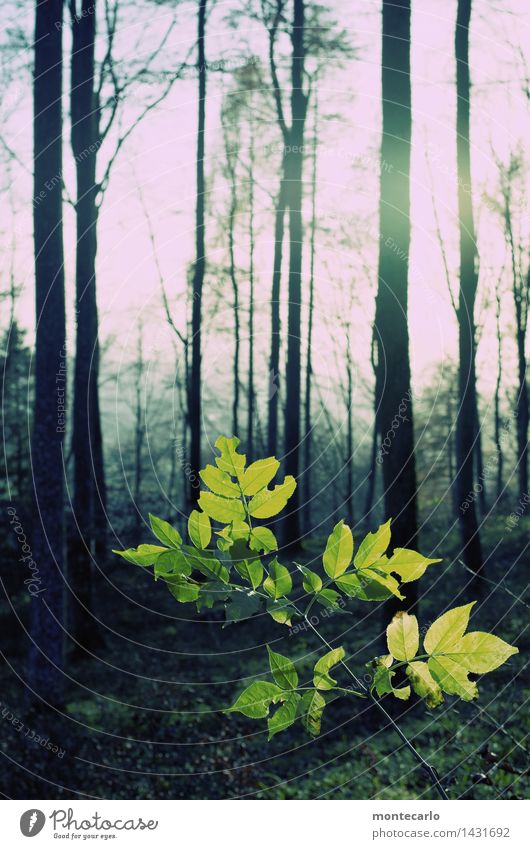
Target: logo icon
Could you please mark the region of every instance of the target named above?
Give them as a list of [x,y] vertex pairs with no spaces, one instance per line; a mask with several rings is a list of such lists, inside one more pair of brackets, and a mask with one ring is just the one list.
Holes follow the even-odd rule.
[[20,819],[20,828],[23,835],[27,837],[32,837],[40,833],[45,824],[46,820],[45,814],[41,811],[37,809],[30,809],[23,813]]

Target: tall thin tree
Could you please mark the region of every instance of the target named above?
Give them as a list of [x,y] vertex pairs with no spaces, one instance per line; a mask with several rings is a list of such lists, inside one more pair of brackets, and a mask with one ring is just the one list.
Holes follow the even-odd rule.
[[460,275],[458,311],[459,345],[459,405],[457,415],[456,451],[457,455],[456,486],[458,501],[458,513],[463,550],[463,557],[467,567],[477,573],[481,571],[483,562],[473,487],[473,460],[476,426],[475,307],[478,279],[476,264],[476,243],[471,188],[470,135],[470,80],[469,57],[469,30],[472,0],[458,0],[455,42],[457,112],[456,117]]
[[[207,0],[199,0],[198,6],[197,61],[198,83],[198,107],[196,177],[195,251],[195,261],[192,284],[191,357],[189,396],[190,444],[190,462],[193,474],[197,480],[201,464],[201,427],[202,357],[201,344],[203,287],[206,267],[205,246],[205,114],[207,74],[205,52],[206,18]],[[198,489],[190,486],[190,500],[195,501],[198,496]]]
[[34,113],[34,187],[33,206],[36,306],[35,389],[35,410],[31,457],[35,501],[32,552],[42,582],[31,604],[31,645],[29,663],[29,685],[32,692],[43,700],[61,703],[63,687],[63,634],[64,614],[63,589],[65,560],[64,551],[64,469],[63,446],[65,424],[66,350],[63,234],[62,215],[62,0],[36,0],[33,97]]
[[[375,406],[378,432],[382,441],[390,432],[394,434],[382,464],[385,515],[392,520],[393,544],[400,547],[415,547],[417,534],[416,475],[413,432],[413,412],[409,350],[408,315],[408,260],[410,241],[410,152],[411,130],[410,35],[410,0],[384,0],[382,18],[382,105],[383,119],[381,153],[380,199],[380,231],[378,277],[374,333],[376,376]],[[399,426],[392,431],[392,421],[400,414]]]

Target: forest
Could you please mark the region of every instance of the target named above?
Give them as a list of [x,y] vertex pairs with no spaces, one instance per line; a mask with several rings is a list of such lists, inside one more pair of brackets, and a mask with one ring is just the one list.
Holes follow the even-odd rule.
[[[528,342],[530,289],[528,8],[523,0],[321,0],[4,0],[0,41],[0,193],[2,425],[0,616],[2,625],[1,784],[4,799],[524,799],[528,794],[528,532],[530,528]],[[491,638],[496,657],[470,660],[462,675],[446,665],[447,645],[479,655]],[[451,638],[437,633],[455,609],[467,612]]]

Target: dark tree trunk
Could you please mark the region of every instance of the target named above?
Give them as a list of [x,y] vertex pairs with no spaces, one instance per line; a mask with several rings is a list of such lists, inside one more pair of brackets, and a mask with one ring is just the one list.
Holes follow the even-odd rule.
[[197,59],[198,81],[198,115],[197,138],[196,191],[196,253],[192,289],[192,316],[191,361],[189,395],[190,441],[190,463],[192,472],[191,476],[190,499],[192,503],[198,499],[199,488],[192,484],[198,480],[198,475],[201,465],[201,393],[202,389],[201,378],[202,353],[201,347],[202,297],[205,269],[205,175],[204,167],[205,139],[206,62],[205,57],[205,36],[207,0],[199,0],[198,19],[198,55]]
[[494,440],[496,449],[497,457],[496,496],[498,502],[502,497],[504,456],[501,435],[501,420],[500,409],[502,378],[503,370],[502,347],[501,314],[501,304],[500,281],[498,281],[496,289],[496,323],[497,355],[497,370],[494,399]]
[[76,17],[76,2],[70,3],[72,40],[70,108],[72,125],[71,144],[75,162],[77,183],[76,216],[76,345],[72,447],[74,466],[74,521],[70,571],[70,584],[73,595],[71,633],[75,642],[83,647],[94,646],[97,635],[97,627],[93,611],[93,574],[97,540],[99,555],[103,554],[105,547],[105,497],[102,441],[98,394],[99,354],[97,301],[96,297],[97,209],[96,157],[99,144],[99,114],[94,89],[96,17],[94,0],[82,0],[80,14]]
[[276,456],[278,452],[278,426],[279,376],[281,333],[280,310],[281,279],[285,222],[285,214],[287,198],[287,185],[285,177],[285,161],[282,159],[282,176],[275,211],[273,273],[271,295],[271,342],[269,368],[268,395],[268,453],[272,456]]
[[353,527],[355,518],[354,503],[354,447],[353,443],[354,439],[353,432],[353,365],[351,351],[351,341],[348,333],[346,341],[347,346],[346,353],[347,386],[346,395],[347,434],[345,467],[346,471],[346,496],[345,501],[346,513],[349,525]]
[[[409,183],[411,123],[410,52],[410,0],[383,1],[382,85],[383,129],[381,152],[380,241],[375,323],[376,355],[376,394],[375,401],[377,428],[381,440],[389,443],[382,458],[385,516],[392,519],[392,547],[416,547],[417,540],[416,476],[413,431],[413,411],[409,354],[408,313],[408,258],[410,242],[410,187]],[[407,599],[411,604],[415,596],[408,590]]]
[[33,523],[32,558],[37,567],[40,582],[31,601],[31,645],[29,659],[28,684],[31,694],[47,703],[60,704],[63,697],[64,553],[64,513],[63,509],[64,477],[63,445],[65,424],[66,378],[64,265],[62,217],[62,0],[36,2],[34,84],[34,194],[33,201],[36,307],[35,394],[35,414],[32,445],[32,469],[36,510]]
[[[240,326],[239,303],[239,288],[236,273],[234,235],[236,213],[237,209],[236,178],[235,168],[231,172],[230,203],[228,221],[229,261],[229,267],[233,296],[234,332],[233,390],[232,423],[233,435],[239,436],[239,418],[240,358]],[[231,155],[227,151],[227,156]]]
[[470,85],[469,62],[469,27],[471,11],[471,0],[458,0],[455,46],[457,102],[457,156],[458,202],[460,233],[460,283],[458,313],[459,337],[459,404],[457,416],[457,472],[456,477],[463,556],[466,565],[476,573],[480,572],[483,564],[473,487],[473,458],[476,426],[475,343],[475,328],[474,313],[477,285],[475,235],[471,192],[470,143]]
[[[486,476],[484,472],[484,465],[482,443],[482,433],[478,405],[478,395],[475,390],[475,408],[474,412],[475,422],[475,452],[476,478],[479,485],[478,500],[480,512],[484,516],[488,509],[487,505]],[[474,369],[473,379],[476,387],[476,369]]]
[[247,401],[248,399],[247,418],[247,449],[250,459],[254,454],[254,413],[255,401],[254,378],[254,254],[255,250],[254,237],[254,134],[253,118],[251,113],[249,130],[250,134],[249,159],[249,278],[249,306],[248,325],[249,343]]
[[516,402],[517,418],[517,444],[518,466],[518,478],[519,498],[521,499],[528,494],[528,450],[529,404],[526,370],[526,329],[520,326],[517,332],[518,374],[518,390]]
[[[303,90],[305,50],[304,43],[304,24],[305,0],[294,0],[293,9],[291,83],[291,114],[292,120],[289,145],[286,156],[286,172],[288,196],[289,222],[288,336],[287,345],[285,421],[285,472],[298,480],[300,467],[300,400],[301,378],[301,296],[302,248],[303,235],[302,216],[303,185],[302,181],[304,133],[307,110],[307,97]],[[291,499],[289,515],[285,522],[285,544],[293,548],[300,544],[300,490],[298,486]]]
[[378,437],[377,424],[374,423],[372,434],[369,469],[367,479],[367,485],[364,509],[364,515],[367,522],[369,522],[374,500],[377,460],[377,449]]
[[315,275],[316,229],[317,159],[318,135],[318,102],[315,94],[314,117],[314,132],[312,154],[311,197],[310,263],[308,313],[304,408],[304,530],[307,535],[311,530],[311,503],[312,489],[311,485],[312,442],[311,396],[313,370],[312,365],[313,326]]

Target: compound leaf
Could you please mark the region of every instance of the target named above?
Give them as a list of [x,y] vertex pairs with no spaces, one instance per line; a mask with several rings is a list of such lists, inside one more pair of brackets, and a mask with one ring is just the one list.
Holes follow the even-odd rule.
[[269,714],[270,705],[280,700],[283,696],[283,691],[275,684],[265,681],[258,681],[253,683],[241,693],[235,702],[226,712],[238,712],[250,718],[266,718]]

